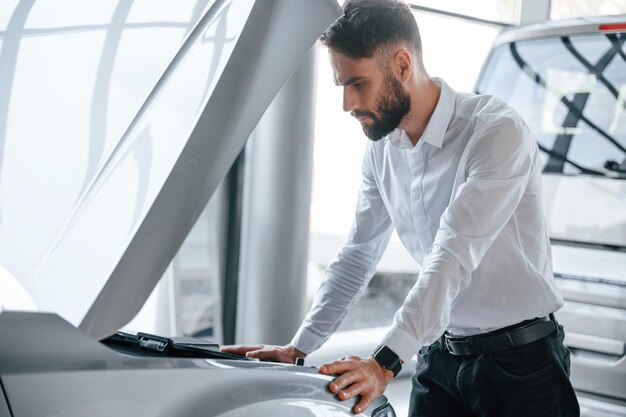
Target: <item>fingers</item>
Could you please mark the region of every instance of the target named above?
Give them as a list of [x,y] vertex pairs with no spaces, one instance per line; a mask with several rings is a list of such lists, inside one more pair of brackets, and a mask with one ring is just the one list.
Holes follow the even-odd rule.
[[225,345],[220,347],[220,351],[222,352],[241,355],[244,356],[249,352],[261,349],[265,346],[261,345]]
[[322,365],[319,369],[321,373],[326,374],[342,374],[350,371],[354,369],[358,366],[357,361],[346,359],[344,360],[339,360],[329,363]]
[[[378,393],[370,381],[359,379],[356,375],[346,380],[352,381],[352,380],[356,381],[346,388],[337,388],[337,391],[330,390],[336,392],[338,398],[343,401],[360,396],[360,398],[356,405],[353,407],[353,411],[358,414],[364,412],[375,398],[379,397],[383,393]],[[356,374],[356,372],[352,372],[351,374]]]
[[373,399],[371,396],[367,395],[363,395],[358,403],[353,407],[353,411],[358,414],[362,413],[363,412],[368,408],[371,403]]
[[220,347],[220,351],[227,353],[231,353],[241,355],[250,358],[254,358],[262,360],[266,360],[281,361],[277,358],[281,355],[280,354],[275,346],[261,345],[232,345],[228,346],[224,346]]
[[340,391],[339,392],[338,397],[343,400],[355,397],[365,392],[369,392],[370,388],[369,384],[365,382],[357,382],[346,388]]
[[265,345],[228,345],[220,347],[220,351],[230,353],[241,355],[251,358],[259,359],[265,361],[272,361],[276,362],[289,363],[293,364],[297,358],[305,358],[307,355],[290,344],[285,346]]
[[361,397],[353,409],[356,414],[363,413],[371,403],[375,399],[382,395],[386,386],[393,376],[393,373],[381,367],[372,357],[364,360],[353,356],[349,356],[344,360],[340,360],[325,364],[320,367],[321,372],[327,374],[341,374],[329,384],[329,390],[337,395],[340,400],[345,400],[359,396]]
[[285,358],[278,349],[272,348],[264,348],[259,350],[249,351],[246,355],[246,357],[259,359],[265,361],[270,361],[285,362]]
[[331,392],[336,393],[353,383],[358,379],[358,374],[353,372],[349,372],[343,374],[335,379],[329,384],[329,388]]

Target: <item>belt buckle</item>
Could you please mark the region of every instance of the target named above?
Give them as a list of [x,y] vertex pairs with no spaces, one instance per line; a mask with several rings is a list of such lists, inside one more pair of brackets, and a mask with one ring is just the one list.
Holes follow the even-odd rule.
[[[445,346],[447,351],[451,354],[457,356],[467,356],[471,354],[470,350],[470,339],[464,338],[460,340],[456,340],[456,350],[452,348],[451,340],[447,337],[445,337]],[[458,352],[459,349],[462,352]]]
[[463,340],[463,354],[464,356],[468,356],[472,354],[472,348],[474,340],[470,337],[468,337]]

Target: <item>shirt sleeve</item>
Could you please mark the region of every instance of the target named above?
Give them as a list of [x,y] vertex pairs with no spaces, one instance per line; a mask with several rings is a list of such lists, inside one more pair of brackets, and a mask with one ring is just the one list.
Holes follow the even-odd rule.
[[291,344],[301,351],[308,354],[319,348],[337,328],[344,318],[347,312],[358,299],[368,284],[387,245],[393,229],[392,224],[373,175],[371,155],[371,147],[368,146],[362,163],[363,181],[359,192],[354,222],[346,242],[341,247],[336,258],[325,271],[322,283],[314,299],[311,309],[291,342]]
[[392,326],[382,341],[406,362],[424,345],[432,343],[443,334],[449,323],[451,306],[456,297],[470,282],[471,272],[477,268],[487,250],[513,215],[527,187],[534,160],[537,156],[536,144],[523,121],[514,116],[502,118],[478,129],[467,145],[466,181],[458,187],[449,205],[442,215],[431,253],[426,258],[418,280],[407,296],[401,308],[396,312]]

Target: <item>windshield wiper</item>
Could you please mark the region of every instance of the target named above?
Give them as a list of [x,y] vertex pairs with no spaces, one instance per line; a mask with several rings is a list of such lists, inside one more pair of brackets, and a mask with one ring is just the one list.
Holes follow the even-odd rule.
[[622,174],[626,173],[626,158],[620,163],[619,163],[613,160],[609,160],[605,161],[604,166],[607,170],[613,171]]
[[[602,172],[588,168],[584,167],[568,158],[538,143],[538,146],[541,151],[547,154],[551,157],[562,161],[571,165],[581,171],[582,174],[601,176],[606,176],[606,174]],[[551,172],[547,171],[544,167],[544,172]]]
[[114,349],[133,354],[138,354],[146,356],[185,357],[190,358],[221,359],[241,360],[250,360],[243,356],[220,352],[218,344],[195,338],[181,337],[165,337],[143,333],[132,334],[123,332],[117,332],[117,333],[103,340],[102,343]]

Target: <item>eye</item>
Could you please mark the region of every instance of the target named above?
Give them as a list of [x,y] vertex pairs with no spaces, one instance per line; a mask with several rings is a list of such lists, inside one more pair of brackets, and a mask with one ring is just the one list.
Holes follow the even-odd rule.
[[365,86],[365,82],[363,81],[359,81],[354,83],[353,82],[353,87],[355,87],[357,89],[361,89]]

